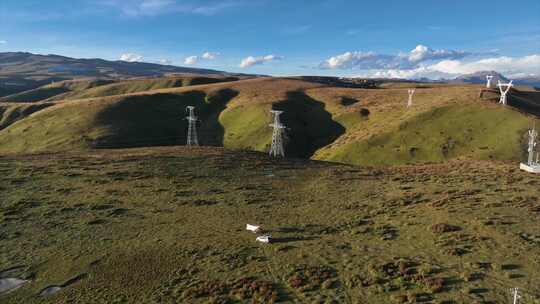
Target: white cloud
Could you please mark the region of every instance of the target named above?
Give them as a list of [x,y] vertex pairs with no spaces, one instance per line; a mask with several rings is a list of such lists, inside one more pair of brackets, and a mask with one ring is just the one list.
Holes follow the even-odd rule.
[[265,55],[267,56],[260,57],[256,57],[250,56],[245,58],[241,61],[240,66],[242,68],[246,68],[254,65],[258,65],[262,64],[266,62],[278,60],[282,60],[283,58],[282,56],[270,55]]
[[373,52],[363,52],[359,51],[347,52],[329,58],[319,65],[320,68],[327,69],[350,69],[354,68],[363,69],[400,69],[407,68],[409,69],[417,67],[420,63],[430,61],[446,59],[460,59],[473,54],[467,52],[451,50],[435,50],[419,44],[416,48],[407,53],[401,53],[397,55],[378,54]]
[[131,62],[142,62],[143,60],[143,56],[137,54],[131,53],[125,53],[120,56],[120,60],[122,61]]
[[220,53],[206,52],[200,57],[207,60],[215,60],[219,54]]
[[118,10],[123,14],[130,17],[147,16],[154,16],[163,14],[180,13],[189,13],[209,16],[214,15],[225,9],[241,5],[247,3],[247,1],[241,0],[225,0],[219,1],[215,0],[202,4],[197,3],[197,1],[162,0],[161,0],[97,0],[98,5],[110,7]]
[[5,40],[0,40],[0,44],[7,44],[7,41]]
[[510,78],[518,78],[528,76],[540,76],[540,53],[521,57],[512,57],[504,56],[485,58],[471,61],[455,60],[442,60],[438,62],[429,64],[423,64],[417,67],[409,69],[376,69],[366,70],[356,76],[364,77],[387,78],[399,78],[416,79],[421,78],[440,79],[444,78],[449,79],[457,77],[461,75],[470,74],[483,71],[496,71]]
[[197,56],[188,56],[190,57],[186,57],[184,61],[184,64],[189,65],[193,65],[197,63],[199,59],[199,57]]
[[429,67],[431,69],[442,72],[452,74],[467,74],[482,71],[487,71],[494,70],[501,73],[512,74],[520,73],[533,74],[537,74],[540,70],[540,53],[522,57],[509,57],[505,56],[481,59],[476,61],[469,62],[465,62],[457,60],[445,60],[437,63]]
[[188,65],[192,65],[196,64],[201,60],[215,60],[219,54],[220,53],[214,52],[205,52],[201,55],[195,55],[186,57],[184,61],[184,64]]
[[321,67],[325,68],[336,69],[349,69],[355,67],[365,68],[386,67],[390,67],[389,64],[390,60],[384,59],[379,55],[373,52],[364,52],[356,51],[354,52],[348,52],[335,56],[331,57],[321,64]]
[[173,62],[171,60],[167,59],[162,59],[158,61],[160,63],[158,64],[167,65],[171,65]]
[[408,60],[411,62],[420,62],[429,60],[448,59],[456,59],[463,58],[472,54],[465,52],[461,51],[449,50],[435,50],[430,48],[423,45],[419,45],[409,53]]

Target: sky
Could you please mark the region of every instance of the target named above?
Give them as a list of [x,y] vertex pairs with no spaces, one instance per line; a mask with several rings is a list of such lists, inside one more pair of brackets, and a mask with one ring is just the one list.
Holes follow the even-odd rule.
[[485,0],[394,0],[374,1],[352,0],[73,0],[0,0],[0,52],[21,51],[43,54],[55,54],[78,58],[101,58],[109,60],[139,61],[222,70],[232,72],[278,75],[323,75],[353,77],[448,78],[484,70],[495,70],[511,77],[540,76],[540,0],[517,0],[511,1]]

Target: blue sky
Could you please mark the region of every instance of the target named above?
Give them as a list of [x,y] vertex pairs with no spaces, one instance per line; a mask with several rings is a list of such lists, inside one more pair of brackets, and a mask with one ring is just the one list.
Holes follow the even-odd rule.
[[169,63],[174,65],[221,69],[227,71],[281,75],[331,75],[342,76],[445,77],[486,69],[494,69],[517,76],[540,74],[540,0],[499,1],[469,0],[440,1],[436,0],[387,0],[383,1],[321,0],[288,1],[256,0],[77,0],[70,1],[48,0],[0,0],[0,51],[25,51],[44,54],[57,54],[80,58],[102,58],[110,60],[132,60]]

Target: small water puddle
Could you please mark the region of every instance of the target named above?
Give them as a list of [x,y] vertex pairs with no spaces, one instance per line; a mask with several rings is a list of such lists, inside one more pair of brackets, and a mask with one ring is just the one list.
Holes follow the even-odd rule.
[[65,288],[70,286],[70,285],[74,284],[87,277],[87,276],[86,272],[75,277],[70,279],[64,283],[60,285],[51,285],[46,287],[39,292],[39,296],[44,297],[46,297],[55,294]]
[[43,297],[44,297],[52,295],[56,293],[62,289],[62,287],[58,286],[50,286],[45,288],[38,294]]
[[16,290],[26,283],[30,282],[29,281],[16,278],[0,278],[0,294],[10,291]]

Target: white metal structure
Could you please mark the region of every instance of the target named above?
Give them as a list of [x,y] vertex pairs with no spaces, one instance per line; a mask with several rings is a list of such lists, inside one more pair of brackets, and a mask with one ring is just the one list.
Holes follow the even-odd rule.
[[284,111],[280,111],[272,110],[271,112],[274,116],[273,123],[269,126],[273,127],[273,131],[271,147],[269,152],[270,156],[276,157],[279,156],[284,157],[285,155],[283,143],[283,137],[284,131],[286,127],[282,124],[280,120],[280,116]]
[[512,303],[514,304],[518,304],[518,302],[521,297],[519,294],[518,288],[513,288],[511,289],[512,297]]
[[500,91],[500,95],[501,94],[499,103],[505,105],[507,104],[507,94],[513,85],[513,81],[511,80],[510,82],[505,84],[498,81],[498,85],[497,85]]
[[256,233],[260,231],[260,226],[253,225],[247,224],[246,225],[246,230]]
[[256,241],[263,243],[270,243],[271,239],[271,235],[261,235],[256,238]]
[[[528,143],[528,158],[527,163],[521,163],[520,165],[520,169],[532,173],[540,173],[540,169],[539,156],[538,152],[535,151],[537,144],[536,140],[538,136],[538,132],[537,132],[534,127],[533,129],[528,131],[529,138]],[[536,161],[534,158],[535,154],[536,156]]]
[[415,92],[415,89],[408,89],[408,93],[409,97],[408,100],[407,107],[411,107],[412,105],[413,100],[413,96]]
[[487,81],[486,88],[491,88],[491,83],[494,76],[490,75],[487,75],[486,78]]
[[194,112],[195,108],[194,106],[187,106],[186,108],[186,112],[188,112],[189,116],[185,118],[189,121],[188,122],[187,146],[191,147],[193,145],[197,146],[199,145],[198,140],[196,127],[197,119]]

